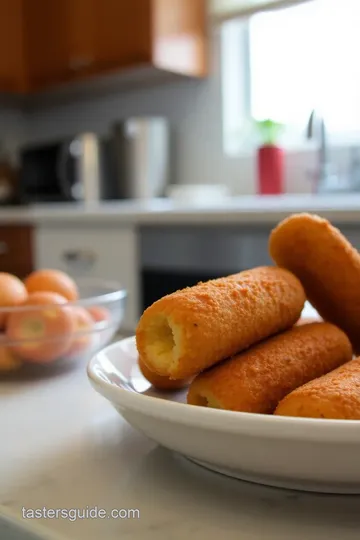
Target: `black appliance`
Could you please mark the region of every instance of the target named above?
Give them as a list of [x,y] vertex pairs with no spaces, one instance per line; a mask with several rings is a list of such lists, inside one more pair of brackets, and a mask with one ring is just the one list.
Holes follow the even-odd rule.
[[218,225],[196,225],[192,226],[182,225],[170,225],[153,225],[140,228],[141,295],[140,302],[140,308],[141,312],[158,299],[165,295],[188,286],[196,285],[198,282],[225,276],[258,266],[273,264],[270,258],[268,250],[268,238],[271,227],[265,226],[258,227],[243,225],[238,226]]
[[45,144],[34,145],[23,147],[20,152],[20,167],[19,190],[22,203],[57,202],[76,201],[95,202],[99,200],[109,200],[117,198],[117,192],[116,179],[111,169],[109,144],[107,140],[103,140],[93,133],[85,133],[75,137]]

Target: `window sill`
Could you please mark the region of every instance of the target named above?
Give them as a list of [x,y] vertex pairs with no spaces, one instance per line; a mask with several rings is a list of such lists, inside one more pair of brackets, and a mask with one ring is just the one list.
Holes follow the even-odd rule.
[[[255,156],[258,145],[254,143],[253,145],[247,144],[242,145],[234,143],[229,143],[224,145],[223,152],[226,157],[231,159],[248,158],[252,158]],[[293,154],[300,154],[318,151],[319,148],[319,144],[315,142],[310,142],[298,143],[282,141],[279,145],[286,153]],[[360,133],[350,137],[343,136],[335,137],[329,140],[328,144],[330,149],[339,149],[353,147],[360,147]]]
[[[254,144],[255,145],[249,146],[245,146],[241,147],[233,145],[224,148],[224,155],[229,158],[233,158],[237,159],[242,158],[252,158],[255,156],[258,146]],[[279,146],[284,149],[285,152],[290,153],[307,153],[312,151],[316,151],[317,147],[316,145],[304,144],[293,144],[279,143]]]

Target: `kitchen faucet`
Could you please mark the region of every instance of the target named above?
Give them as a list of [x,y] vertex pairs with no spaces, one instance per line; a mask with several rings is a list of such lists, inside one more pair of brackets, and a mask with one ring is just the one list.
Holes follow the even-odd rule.
[[317,114],[317,113],[314,109],[311,113],[307,126],[306,135],[307,139],[314,139],[315,135],[319,139],[318,162],[314,177],[315,183],[315,192],[318,193],[334,191],[338,191],[338,184],[339,184],[337,176],[334,174],[332,165],[329,158],[327,137],[325,123],[323,117]]

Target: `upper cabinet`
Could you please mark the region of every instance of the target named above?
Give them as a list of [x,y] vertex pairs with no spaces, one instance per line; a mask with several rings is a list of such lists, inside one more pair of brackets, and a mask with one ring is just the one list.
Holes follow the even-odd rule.
[[24,40],[24,53],[27,72],[28,89],[35,90],[47,85],[52,85],[69,80],[70,70],[69,62],[70,46],[70,11],[71,0],[23,0]]
[[201,77],[206,75],[207,69],[207,41],[206,37],[207,15],[207,0],[154,0],[151,2],[152,8],[151,28],[152,34],[151,52],[153,62],[159,67],[187,75]]
[[152,58],[151,49],[152,37],[151,24],[153,13],[152,1],[146,0],[132,0],[131,2],[122,0],[91,0],[93,13],[92,38],[93,48],[92,52],[93,70],[97,72],[107,71],[151,62]]
[[9,93],[18,93],[25,90],[25,70],[23,54],[23,31],[22,0],[0,0],[0,92]]
[[54,87],[60,84],[118,72],[127,68],[147,67],[151,66],[166,71],[194,77],[206,76],[207,66],[206,12],[206,0],[0,0],[0,20],[4,19],[1,11],[3,3],[10,11],[10,5],[19,3],[23,28],[22,37],[26,75],[27,89],[31,92]]

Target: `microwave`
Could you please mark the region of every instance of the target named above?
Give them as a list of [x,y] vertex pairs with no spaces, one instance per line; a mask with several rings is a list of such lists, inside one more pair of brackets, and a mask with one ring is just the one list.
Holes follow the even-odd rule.
[[20,151],[20,167],[19,190],[22,203],[61,202],[77,201],[90,202],[117,198],[116,194],[112,188],[111,180],[113,176],[108,170],[108,153],[106,141],[101,140],[95,133],[84,133],[75,137],[55,142],[39,145],[23,147]]

